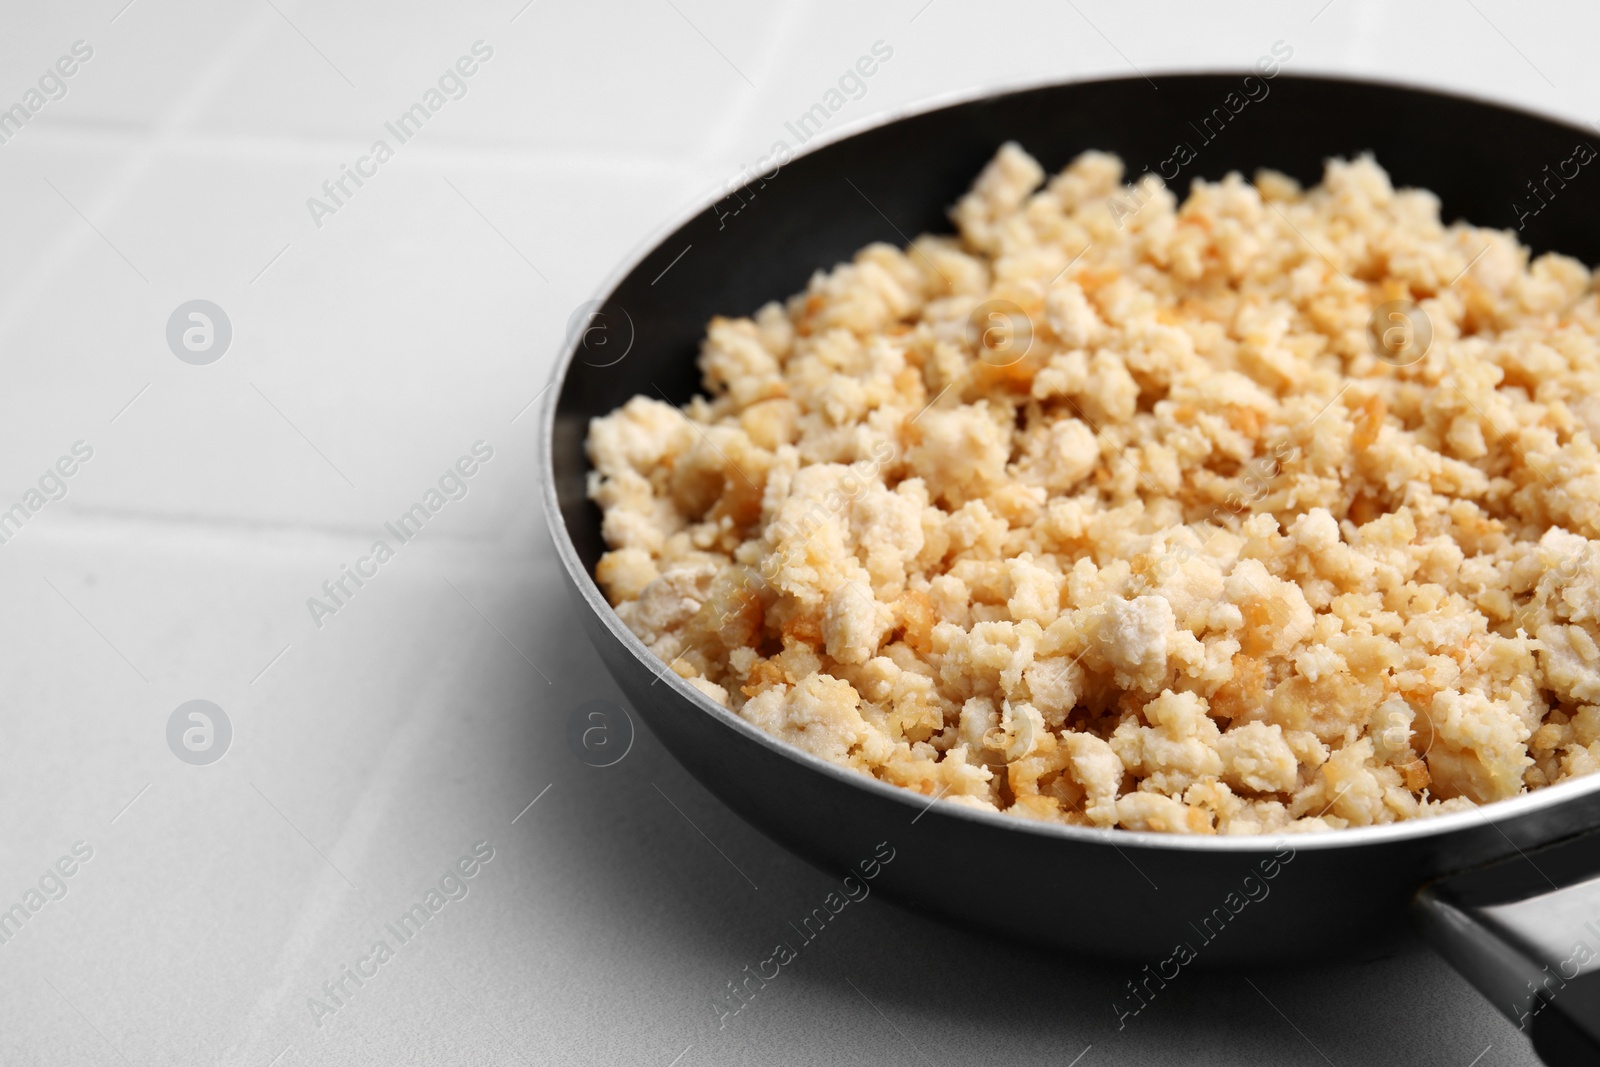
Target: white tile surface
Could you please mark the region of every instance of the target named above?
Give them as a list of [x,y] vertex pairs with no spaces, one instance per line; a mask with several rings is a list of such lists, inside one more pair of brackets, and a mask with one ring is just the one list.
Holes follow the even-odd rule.
[[[1362,0],[1178,5],[789,2],[759,7],[718,0],[424,4],[102,0],[7,8],[0,40],[0,101],[9,102],[77,39],[96,49],[57,100],[0,150],[8,256],[0,261],[0,502],[15,501],[74,440],[92,442],[94,457],[0,554],[0,903],[17,899],[78,840],[95,854],[0,953],[0,1062],[45,1064],[762,1063],[1269,1064],[1394,1063],[1532,1063],[1518,1036],[1437,959],[1418,948],[1367,966],[1267,975],[1277,1013],[1238,975],[1200,975],[1121,1033],[1106,1007],[1123,974],[987,942],[868,900],[722,1031],[708,1003],[827,882],[730,815],[642,733],[626,761],[602,771],[578,764],[562,742],[567,715],[583,700],[617,694],[571,620],[532,496],[534,418],[511,419],[541,387],[570,312],[649,233],[753,159],[876,39],[896,50],[841,125],[976,85],[1243,65],[1280,37],[1296,48],[1292,70],[1352,73],[1452,88],[1582,119],[1600,116],[1600,76],[1588,54],[1600,11],[1489,0],[1387,6]],[[477,439],[496,451],[456,501],[319,630],[304,605]],[[478,840],[496,853],[458,900],[320,1027],[306,1002]],[[315,227],[304,203],[480,38],[494,59],[337,214]],[[224,306],[236,332],[227,356],[207,368],[179,363],[163,340],[168,314],[196,296]],[[226,709],[236,733],[226,759],[203,769],[175,760],[164,737],[174,707],[202,696]],[[698,826],[761,888],[755,891],[695,830]]]

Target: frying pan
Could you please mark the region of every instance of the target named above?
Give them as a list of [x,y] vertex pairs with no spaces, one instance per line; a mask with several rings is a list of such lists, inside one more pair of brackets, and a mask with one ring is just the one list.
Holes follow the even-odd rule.
[[1058,84],[957,101],[814,144],[790,162],[775,155],[766,173],[688,216],[623,268],[597,301],[578,310],[543,406],[543,504],[580,621],[629,702],[685,768],[739,815],[800,856],[831,873],[872,871],[878,888],[905,906],[1010,938],[1140,965],[1111,1008],[1132,1014],[1181,968],[1306,963],[1381,954],[1418,929],[1526,1034],[1549,1064],[1593,1063],[1600,1054],[1600,832],[1600,776],[1573,780],[1474,810],[1404,823],[1277,838],[1199,837],[1047,825],[935,801],[829,764],[778,741],[703,696],[665,668],[620,622],[590,576],[603,551],[599,511],[585,496],[587,422],[641,393],[683,404],[700,389],[694,356],[712,314],[743,314],[802,289],[813,271],[845,260],[866,243],[951,230],[945,213],[1003,141],[1017,140],[1053,173],[1086,148],[1120,153],[1132,173],[1161,167],[1181,141],[1195,152],[1171,185],[1181,200],[1192,180],[1270,167],[1315,185],[1327,157],[1373,152],[1397,185],[1427,188],[1441,197],[1444,217],[1515,230],[1530,247],[1600,263],[1600,175],[1581,174],[1535,199],[1530,188],[1593,138],[1584,130],[1490,103],[1388,84],[1280,75],[1224,125],[1195,126],[1240,88],[1244,74],[1161,76],[1158,90],[1142,78]]

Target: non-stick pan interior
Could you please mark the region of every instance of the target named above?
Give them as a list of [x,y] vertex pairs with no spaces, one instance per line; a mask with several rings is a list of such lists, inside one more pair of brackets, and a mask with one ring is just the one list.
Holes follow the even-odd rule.
[[[549,446],[555,496],[577,557],[571,572],[579,615],[620,688],[662,742],[698,780],[756,826],[824,870],[842,872],[880,846],[898,850],[874,890],[908,905],[1024,941],[1106,956],[1159,960],[1269,859],[1274,841],[1203,839],[1036,825],[941,804],[915,806],[911,794],[799,755],[669,678],[605,607],[590,576],[603,550],[598,512],[584,497],[587,422],[640,393],[682,403],[699,388],[694,356],[709,317],[744,314],[802,289],[810,273],[844,260],[869,241],[905,242],[920,232],[948,230],[945,213],[1001,143],[1014,138],[1053,171],[1091,147],[1119,153],[1134,172],[1160,167],[1182,141],[1196,152],[1172,184],[1181,197],[1192,180],[1269,167],[1315,183],[1327,158],[1371,151],[1398,184],[1429,188],[1442,199],[1444,218],[1514,229],[1533,200],[1526,183],[1572,158],[1583,132],[1501,107],[1397,87],[1280,75],[1206,139],[1203,119],[1245,87],[1242,75],[1161,76],[1159,91],[1140,78],[1040,88],[953,106],[872,128],[795,160],[758,186],[700,212],[656,245],[623,277],[594,318],[574,317],[590,334],[557,384]],[[1476,814],[1300,838],[1272,888],[1271,904],[1247,909],[1204,952],[1204,967],[1384,951],[1408,928],[1407,907],[1419,883],[1444,873],[1494,860],[1600,825],[1600,789],[1574,782]],[[1600,260],[1600,201],[1584,194],[1582,172],[1517,234],[1536,251],[1558,250],[1590,263]],[[1093,916],[1092,921],[1037,921],[1039,916]]]

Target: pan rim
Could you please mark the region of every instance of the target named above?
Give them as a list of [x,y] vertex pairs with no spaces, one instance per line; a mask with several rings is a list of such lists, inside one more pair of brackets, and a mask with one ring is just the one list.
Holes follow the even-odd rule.
[[[1485,824],[1505,834],[1504,825],[1600,791],[1600,772],[1461,811],[1385,824],[1324,831],[1295,831],[1250,835],[1199,835],[1062,825],[973,808],[942,799],[930,799],[862,773],[833,764],[768,734],[702,693],[666,667],[621,621],[580,559],[560,507],[554,472],[555,415],[577,350],[577,337],[564,338],[540,401],[536,445],[541,507],[554,547],[568,578],[589,609],[634,658],[659,678],[680,699],[771,752],[845,784],[922,813],[968,821],[1006,831],[1054,838],[1075,844],[1268,856],[1292,839],[1294,849],[1316,851],[1432,840]],[[938,94],[852,122],[813,137],[791,162],[862,133],[939,110],[1044,88],[1138,82],[1140,77],[1061,78],[1049,76]],[[1343,83],[1431,96],[1480,105],[1560,125],[1581,133],[1570,117],[1417,83],[1312,72],[1278,75],[1293,81]],[[697,198],[643,238],[594,291],[592,300],[604,302],[665,240],[729,194],[721,184]],[[1209,77],[1254,74],[1237,68],[1150,71],[1164,77]]]

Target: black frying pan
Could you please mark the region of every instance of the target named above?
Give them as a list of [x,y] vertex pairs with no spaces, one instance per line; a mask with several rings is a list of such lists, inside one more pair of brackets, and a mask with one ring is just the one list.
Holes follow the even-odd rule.
[[1305,962],[1385,951],[1415,925],[1528,1034],[1547,1063],[1596,1063],[1600,1048],[1600,833],[1600,776],[1562,784],[1475,811],[1402,824],[1275,839],[1190,837],[1045,825],[930,801],[793,750],[703,697],[662,666],[620,623],[590,576],[603,550],[598,511],[584,496],[586,425],[639,393],[685,403],[700,387],[694,358],[707,321],[713,314],[743,314],[802,289],[812,271],[842,262],[867,243],[950,229],[944,214],[1002,142],[1016,139],[1052,173],[1089,147],[1117,152],[1135,172],[1162,166],[1180,140],[1199,150],[1172,185],[1181,199],[1192,179],[1271,167],[1314,185],[1327,157],[1373,151],[1398,186],[1421,186],[1441,196],[1445,218],[1513,229],[1530,246],[1600,263],[1600,176],[1583,173],[1537,203],[1527,188],[1594,139],[1589,132],[1505,107],[1406,87],[1279,75],[1208,142],[1192,125],[1241,88],[1241,75],[1162,76],[1158,90],[1139,78],[1049,86],[966,102],[890,121],[816,149],[687,218],[621,273],[591,316],[579,313],[544,406],[545,509],[580,619],[624,693],[671,752],[709,789],[758,828],[819,867],[838,873],[894,849],[875,885],[908,906],[1025,941],[1136,962],[1113,1010],[1131,1013],[1183,967]]

